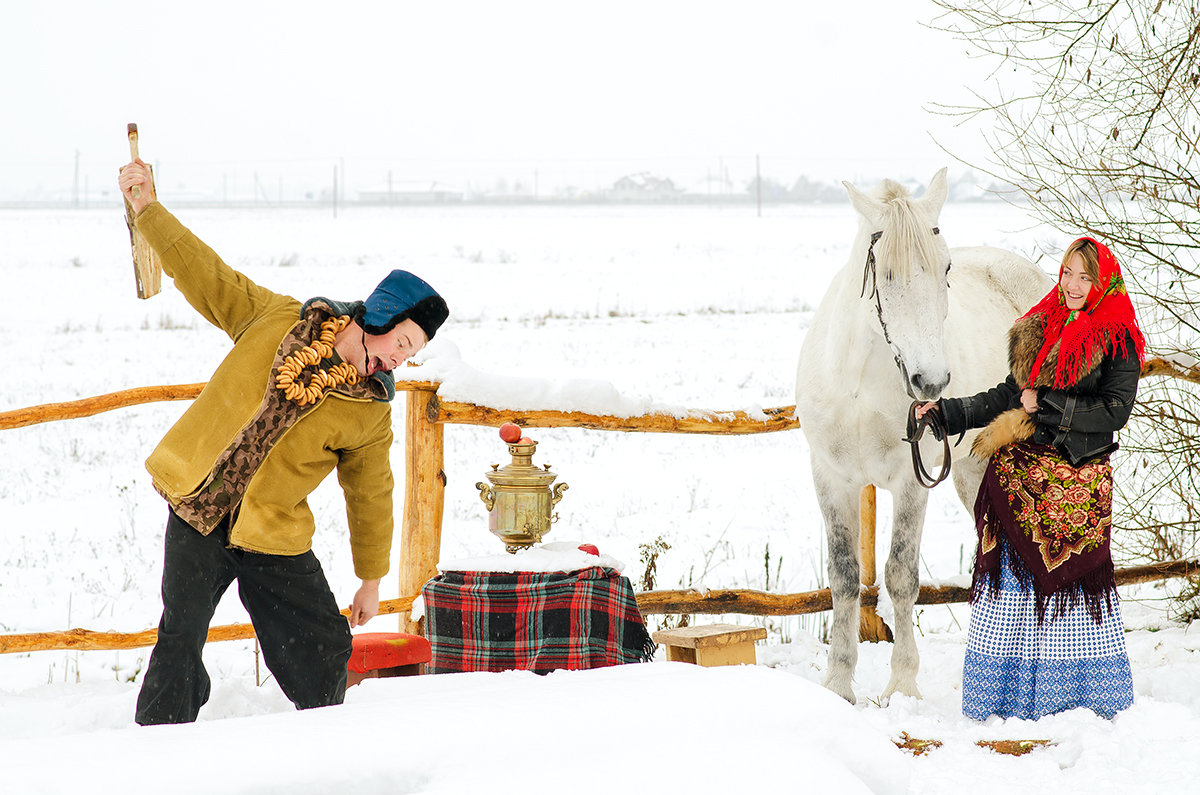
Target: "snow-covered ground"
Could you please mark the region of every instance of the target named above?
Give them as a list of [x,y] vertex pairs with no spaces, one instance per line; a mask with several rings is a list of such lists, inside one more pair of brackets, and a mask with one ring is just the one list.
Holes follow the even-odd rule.
[[[494,792],[598,791],[625,786],[663,791],[789,792],[823,786],[839,792],[1193,792],[1200,768],[1200,634],[1167,623],[1158,585],[1123,592],[1137,703],[1111,722],[1082,712],[1030,721],[971,723],[958,710],[967,607],[919,608],[922,698],[877,702],[887,678],[888,644],[863,644],[855,685],[860,704],[853,708],[822,690],[824,618],[699,617],[767,626],[755,668],[710,669],[664,662],[591,672],[472,674],[369,681],[350,690],[344,707],[296,714],[256,659],[252,642],[216,642],[205,651],[215,693],[195,726],[140,729],[131,720],[148,650],[0,654],[0,792],[93,792]],[[794,363],[807,322],[834,271],[844,264],[856,223],[847,204],[775,208],[665,207],[429,208],[269,211],[180,210],[182,220],[257,282],[297,297],[361,298],[393,266],[416,270],[443,291],[454,314],[428,352],[432,361],[456,357],[478,372],[478,395],[528,377],[553,397],[585,394],[600,405],[748,409],[792,404]],[[635,583],[643,576],[642,544],[667,543],[657,562],[657,587],[746,587],[793,593],[823,585],[822,531],[801,431],[734,438],[537,429],[538,457],[570,485],[548,541],[588,541],[622,562]],[[155,626],[164,510],[141,463],[186,403],[160,403],[0,432],[0,634],[86,629],[136,631]],[[136,300],[126,232],[117,209],[0,212],[0,331],[6,341],[0,411],[147,385],[203,382],[228,348],[222,334],[204,324],[169,285],[151,301]],[[494,429],[452,425],[446,429],[447,497],[442,556],[455,560],[499,552],[474,484],[507,454]],[[948,205],[939,224],[950,245],[996,244],[1026,254],[1065,242],[1011,208],[991,203]],[[961,578],[969,568],[974,531],[949,486],[934,491],[923,545],[922,576],[930,581]],[[315,547],[340,601],[348,603],[354,589],[339,489],[331,478],[311,500],[319,521]],[[986,739],[1043,739],[1053,744],[1020,757],[1002,756],[974,745]],[[944,744],[918,758],[894,747],[902,733]],[[235,595],[219,607],[215,624],[247,620]],[[888,541],[887,498],[881,494],[879,549]],[[393,630],[396,619],[384,615],[364,629]],[[396,466],[402,461],[403,425],[397,420]],[[389,575],[383,598],[399,595]]]

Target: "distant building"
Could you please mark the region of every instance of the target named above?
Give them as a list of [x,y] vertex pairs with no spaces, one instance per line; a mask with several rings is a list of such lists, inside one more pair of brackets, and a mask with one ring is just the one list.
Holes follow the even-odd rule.
[[358,202],[365,204],[424,204],[461,202],[464,198],[464,190],[439,182],[405,181],[358,191]]
[[953,202],[997,200],[1006,198],[1011,199],[1019,197],[1019,191],[1013,186],[997,180],[988,180],[986,176],[982,177],[972,171],[968,170],[951,181],[948,186],[948,200]]
[[682,193],[669,178],[661,178],[654,176],[646,171],[622,177],[615,182],[609,193],[612,199],[621,201],[658,200],[673,198]]
[[834,203],[845,202],[847,197],[845,189],[840,185],[829,184],[818,180],[811,180],[805,176],[800,176],[789,190],[789,196],[793,201],[822,203],[827,202]]

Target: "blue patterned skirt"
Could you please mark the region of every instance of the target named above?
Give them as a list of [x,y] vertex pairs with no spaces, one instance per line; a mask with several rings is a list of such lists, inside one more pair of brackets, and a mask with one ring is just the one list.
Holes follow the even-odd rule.
[[1083,706],[1108,719],[1133,703],[1132,679],[1118,600],[1114,592],[1111,607],[1103,610],[1102,622],[1097,624],[1082,601],[1056,616],[1037,621],[1035,593],[1012,570],[1008,554],[1000,554],[1001,585],[999,593],[994,595],[984,582],[975,590],[963,674],[962,710],[967,717],[981,721],[993,715],[1031,719]]

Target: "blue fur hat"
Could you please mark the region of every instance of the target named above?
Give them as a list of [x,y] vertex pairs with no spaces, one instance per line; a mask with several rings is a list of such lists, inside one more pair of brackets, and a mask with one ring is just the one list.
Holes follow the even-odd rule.
[[446,302],[428,283],[411,273],[403,270],[393,270],[377,287],[365,301],[356,318],[365,331],[370,334],[385,334],[405,319],[412,319],[425,333],[428,339],[432,340],[436,332],[448,317],[449,312]]

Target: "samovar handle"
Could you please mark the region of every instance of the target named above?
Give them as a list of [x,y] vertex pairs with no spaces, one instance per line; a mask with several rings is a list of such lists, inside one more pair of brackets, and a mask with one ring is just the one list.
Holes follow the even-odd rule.
[[480,497],[489,512],[492,511],[495,503],[495,495],[490,486],[483,482],[477,482],[476,487],[480,492]]
[[556,505],[563,498],[563,492],[569,488],[568,484],[564,483],[560,483],[554,486],[553,491],[553,495],[551,505],[552,506]]

